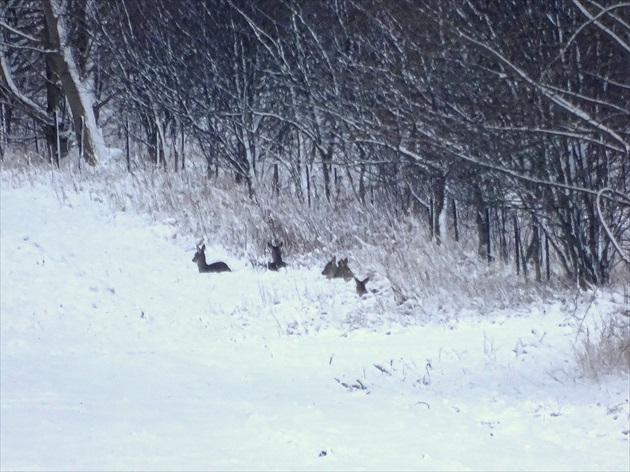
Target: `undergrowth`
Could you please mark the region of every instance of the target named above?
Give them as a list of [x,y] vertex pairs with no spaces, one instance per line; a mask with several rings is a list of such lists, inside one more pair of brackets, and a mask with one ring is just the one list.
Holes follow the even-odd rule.
[[630,282],[630,273],[627,273],[625,282],[621,284],[621,290],[612,287],[605,296],[598,290],[577,294],[575,298],[572,323],[576,330],[575,352],[577,361],[581,371],[591,378],[598,378],[603,375],[612,374],[619,372],[630,373]]
[[[238,258],[263,262],[269,259],[267,241],[283,241],[284,258],[293,267],[322,267],[333,256],[349,258],[350,266],[360,278],[370,277],[369,287],[378,301],[373,307],[383,314],[414,318],[419,321],[434,317],[443,319],[471,312],[484,314],[499,310],[513,310],[552,298],[567,286],[534,283],[516,275],[512,266],[497,262],[489,264],[476,257],[475,236],[462,227],[462,236],[457,244],[446,237],[438,247],[432,240],[422,221],[412,215],[395,220],[386,206],[375,203],[360,205],[353,195],[338,195],[332,203],[318,198],[310,205],[285,191],[277,197],[264,184],[255,185],[255,196],[250,198],[246,189],[235,185],[229,176],[207,177],[204,163],[189,162],[187,170],[175,173],[150,166],[137,166],[130,174],[123,163],[110,162],[95,168],[76,169],[76,163],[65,161],[60,171],[40,160],[5,159],[2,164],[2,186],[49,185],[62,201],[70,193],[86,193],[117,211],[129,211],[144,215],[154,222],[169,221],[189,244],[191,251],[202,237],[208,246],[220,246]],[[582,348],[576,350],[579,363],[586,373],[601,372],[629,365],[630,359],[627,317],[607,317],[604,322],[585,330],[583,323],[576,322]]]

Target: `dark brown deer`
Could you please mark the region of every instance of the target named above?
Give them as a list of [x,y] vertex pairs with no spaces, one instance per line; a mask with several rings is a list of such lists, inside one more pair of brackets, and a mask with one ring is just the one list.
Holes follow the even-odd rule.
[[348,265],[348,258],[343,258],[345,259],[340,259],[338,265],[337,270],[333,278],[342,278],[346,281],[352,280],[354,278],[354,274]]
[[267,268],[272,271],[277,271],[282,268],[286,267],[287,265],[282,259],[281,249],[283,245],[283,242],[281,242],[277,245],[273,245],[270,240],[267,245],[271,249],[272,261],[267,263]]
[[199,246],[197,243],[197,250],[192,260],[192,262],[196,263],[198,267],[199,273],[210,273],[231,272],[231,270],[227,264],[221,261],[212,263],[213,264],[207,264],[206,260],[205,251],[206,245]]
[[334,257],[325,265],[324,270],[320,273],[325,276],[329,279],[331,279],[335,277],[338,270],[338,264],[337,266],[336,256],[332,256]]
[[356,290],[357,294],[361,297],[366,294],[369,292],[366,288],[366,283],[369,281],[370,277],[365,278],[363,281],[360,280],[355,277],[354,278],[356,285]]

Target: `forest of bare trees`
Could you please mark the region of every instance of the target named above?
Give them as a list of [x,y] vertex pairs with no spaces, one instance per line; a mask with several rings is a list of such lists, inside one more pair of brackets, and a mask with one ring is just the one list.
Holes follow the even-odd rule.
[[512,261],[518,273],[540,280],[558,273],[586,285],[607,283],[612,272],[630,264],[630,3],[622,1],[562,0],[399,0],[385,2],[372,0],[5,0],[0,8],[0,151],[28,149],[56,162],[73,153],[95,167],[107,147],[124,147],[129,141],[143,149],[142,157],[169,172],[184,170],[192,150],[206,159],[209,178],[219,172],[230,176],[252,197],[260,186],[293,195],[307,206],[349,195],[361,205],[385,201],[394,218],[417,217],[426,223],[437,245],[445,238],[458,240],[462,224],[472,227],[478,241],[478,255],[490,261]]

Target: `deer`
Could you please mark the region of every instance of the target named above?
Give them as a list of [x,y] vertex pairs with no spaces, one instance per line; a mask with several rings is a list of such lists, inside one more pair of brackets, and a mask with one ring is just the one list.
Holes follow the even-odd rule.
[[272,244],[270,240],[267,245],[271,249],[271,253],[273,261],[267,263],[268,270],[275,271],[280,271],[278,270],[287,266],[287,265],[282,259],[281,249],[283,245],[282,241],[277,245]]
[[211,264],[207,264],[206,260],[205,251],[206,247],[204,243],[201,247],[198,243],[197,246],[197,250],[192,260],[192,262],[197,264],[200,273],[210,273],[231,272],[231,270],[226,263],[221,261],[215,262]]
[[370,276],[366,278],[362,281],[355,277],[353,277],[355,281],[356,285],[356,291],[360,298],[361,297],[369,292],[366,288],[366,283],[370,280]]
[[352,271],[348,265],[348,258],[340,259],[338,264],[336,260],[336,256],[332,256],[334,257],[326,264],[322,273],[324,275],[329,279],[336,278],[342,278],[346,281],[352,280],[354,276]]
[[335,277],[338,270],[338,264],[337,266],[336,256],[333,256],[333,257],[325,266],[322,272],[320,273],[325,276],[327,277],[325,278],[331,279]]
[[335,273],[334,278],[342,278],[346,281],[352,280],[354,278],[354,274],[348,265],[348,258],[343,258],[345,259],[340,259]]

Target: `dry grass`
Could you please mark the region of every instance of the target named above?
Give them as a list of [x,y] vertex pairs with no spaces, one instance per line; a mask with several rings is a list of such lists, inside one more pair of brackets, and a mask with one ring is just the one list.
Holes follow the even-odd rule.
[[576,334],[575,353],[578,364],[583,374],[592,378],[598,378],[603,375],[619,373],[630,374],[630,284],[622,283],[617,287],[611,287],[605,292],[598,290],[591,292],[577,293],[575,297],[571,323],[574,327]]
[[619,372],[630,373],[630,314],[618,312],[610,314],[602,324],[593,330],[589,328],[581,338],[580,344],[576,351],[578,363],[585,374],[596,379],[602,375],[613,374]]
[[181,235],[193,243],[203,238],[208,245],[219,245],[235,256],[263,262],[268,259],[267,240],[283,240],[285,257],[292,266],[323,266],[332,255],[349,258],[351,268],[361,277],[372,276],[370,287],[392,296],[383,310],[401,310],[408,315],[430,315],[437,312],[444,314],[467,307],[484,312],[532,302],[549,294],[545,289],[516,277],[512,268],[499,262],[489,265],[476,257],[474,250],[475,237],[462,228],[462,244],[447,240],[440,246],[433,244],[422,221],[413,215],[396,221],[385,204],[359,205],[353,195],[341,195],[332,203],[319,199],[310,207],[291,195],[274,196],[261,184],[257,185],[255,199],[250,199],[245,188],[235,186],[231,177],[206,178],[205,163],[190,161],[185,172],[166,172],[151,165],[137,167],[129,174],[123,162],[106,164],[94,169],[85,167],[78,173],[76,163],[66,160],[59,171],[43,160],[31,159],[4,159],[2,172],[4,185],[47,184],[60,194],[68,192],[88,192],[93,199],[110,205],[113,210],[138,212],[155,221],[173,220]]

